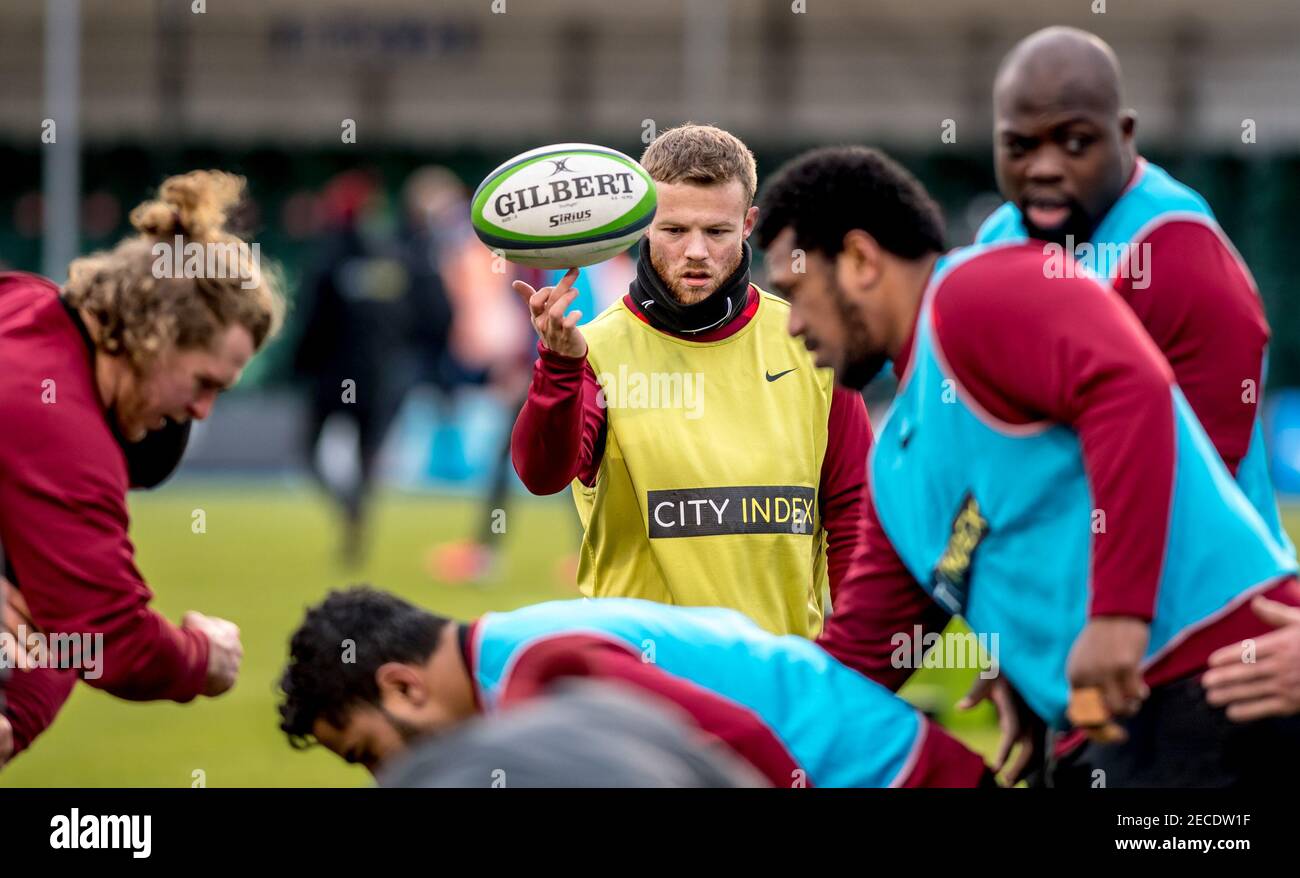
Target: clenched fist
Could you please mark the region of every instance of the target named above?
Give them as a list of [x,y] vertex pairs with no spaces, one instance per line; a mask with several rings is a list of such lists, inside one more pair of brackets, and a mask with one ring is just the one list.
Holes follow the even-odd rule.
[[1101,616],[1090,619],[1074,643],[1068,660],[1067,673],[1071,689],[1097,689],[1106,710],[1113,717],[1133,716],[1150,693],[1143,677],[1141,665],[1149,640],[1149,625],[1141,619],[1115,616]]
[[233,687],[238,677],[243,653],[239,629],[235,624],[226,620],[191,611],[184,615],[181,627],[199,631],[206,635],[209,645],[209,655],[206,684],[202,694],[211,697],[219,695]]

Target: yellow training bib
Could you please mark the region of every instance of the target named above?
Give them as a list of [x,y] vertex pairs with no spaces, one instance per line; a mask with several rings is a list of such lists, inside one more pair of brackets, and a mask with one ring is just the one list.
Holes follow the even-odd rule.
[[833,372],[816,368],[802,341],[787,334],[789,304],[761,290],[757,312],[739,332],[718,342],[696,342],[678,338],[647,325],[619,301],[581,329],[589,345],[588,360],[599,381],[607,422],[605,446],[594,487],[573,483],[574,496],[585,531],[577,578],[585,595],[641,598],[669,604],[731,607],[745,613],[770,632],[815,637],[820,631],[826,582],[826,540],[818,512],[818,492],[833,390]]

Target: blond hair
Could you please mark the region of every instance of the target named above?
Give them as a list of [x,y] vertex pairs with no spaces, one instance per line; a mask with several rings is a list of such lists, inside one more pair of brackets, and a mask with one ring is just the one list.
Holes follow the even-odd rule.
[[734,180],[740,180],[745,193],[747,206],[752,204],[757,186],[756,162],[753,154],[739,138],[716,126],[688,123],[663,131],[643,152],[640,163],[655,182],[670,183],[685,182],[700,185],[722,184]]
[[[136,233],[110,249],[73,260],[61,295],[68,304],[89,313],[97,322],[96,347],[111,355],[122,355],[140,372],[166,350],[208,348],[221,331],[235,324],[247,329],[257,350],[280,329],[285,309],[282,287],[276,272],[250,263],[246,241],[225,229],[229,212],[242,200],[245,178],[220,171],[195,171],[165,179],[155,199],[139,204],[129,216]],[[159,271],[159,250],[191,244],[215,245],[238,254],[235,270],[204,273],[194,278]]]

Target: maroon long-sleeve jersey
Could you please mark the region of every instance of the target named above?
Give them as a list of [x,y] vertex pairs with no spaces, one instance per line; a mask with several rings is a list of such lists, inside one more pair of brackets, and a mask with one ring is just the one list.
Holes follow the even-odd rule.
[[32,274],[0,273],[0,540],[35,624],[47,634],[102,635],[102,649],[92,676],[77,670],[47,668],[14,674],[6,685],[6,711],[14,727],[16,750],[22,750],[51,723],[79,675],[91,684],[124,699],[189,701],[202,691],[206,677],[209,644],[201,632],[178,628],[148,606],[153,596],[134,563],[126,498],[129,482],[126,457],[114,435],[96,385],[92,356],[53,283]]

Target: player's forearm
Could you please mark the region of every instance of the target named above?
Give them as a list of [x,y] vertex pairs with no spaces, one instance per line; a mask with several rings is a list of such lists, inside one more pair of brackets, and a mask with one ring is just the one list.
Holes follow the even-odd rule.
[[511,438],[512,462],[522,482],[533,494],[552,494],[561,491],[586,470],[594,468],[594,435],[603,429],[603,413],[596,404],[585,358],[562,357],[539,345],[539,353],[527,399],[516,421]]
[[1079,435],[1094,505],[1091,515],[1092,553],[1090,616],[1128,616],[1151,621],[1162,567],[1175,478],[1175,416],[1171,390],[1158,374],[1129,374],[1109,388],[1097,388],[1098,400],[1082,412],[1074,425]]
[[918,585],[885,534],[869,494],[864,491],[861,506],[862,523],[859,548],[832,599],[832,612],[817,642],[840,662],[894,691],[904,684],[912,672],[911,663],[895,661],[896,635],[916,636],[918,624],[922,631],[940,631],[947,622],[948,616]]
[[833,602],[850,567],[853,558],[864,537],[863,520],[866,497],[866,461],[870,448],[872,436],[865,405],[860,394],[837,386],[834,392],[828,425],[828,443],[822,466],[819,494],[822,523],[828,535],[827,568]]
[[84,502],[80,516],[66,515],[50,499],[20,503],[18,492],[0,491],[0,508],[16,513],[0,522],[0,536],[21,579],[22,594],[33,624],[58,651],[54,658],[78,673],[87,683],[129,700],[189,700],[202,691],[206,675],[207,642],[199,632],[178,629],[147,606],[153,595],[134,565],[130,542],[125,530],[125,511],[108,502]]
[[143,597],[118,598],[115,603],[63,605],[56,616],[32,613],[32,621],[45,646],[44,661],[76,673],[90,685],[127,700],[158,700],[189,701],[204,690],[209,644],[201,632],[177,627],[147,606]]
[[910,646],[904,651],[906,659],[899,661],[899,635],[905,636],[909,644],[917,640],[924,642],[926,633],[941,633],[949,619],[948,614],[930,600],[919,587],[911,585],[923,601],[903,603],[878,610],[865,605],[835,607],[816,643],[840,662],[866,676],[885,688],[896,692],[905,684],[915,670]]
[[12,725],[13,749],[10,759],[27,749],[38,736],[51,725],[72,691],[77,679],[74,671],[47,668],[34,668],[30,670],[11,672],[4,686],[5,715]]
[[187,702],[202,693],[206,681],[209,649],[207,639],[201,632],[187,628],[178,628],[146,606],[123,618],[111,620],[102,632],[102,648],[96,658],[95,666],[81,668],[82,680],[121,699],[136,701],[165,700]]

